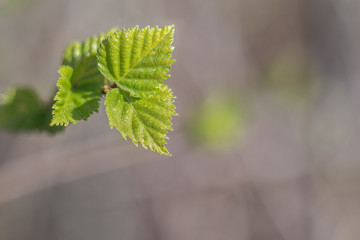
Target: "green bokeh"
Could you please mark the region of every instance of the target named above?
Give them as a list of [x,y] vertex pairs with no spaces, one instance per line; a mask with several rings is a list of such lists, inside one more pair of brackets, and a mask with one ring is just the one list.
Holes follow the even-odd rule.
[[192,137],[195,142],[208,148],[216,150],[222,150],[238,144],[238,140],[242,137],[246,129],[247,123],[247,115],[244,102],[232,94],[226,93],[221,94],[217,94],[210,97],[206,100],[197,108],[196,108],[194,116],[190,122],[190,127],[189,129]]

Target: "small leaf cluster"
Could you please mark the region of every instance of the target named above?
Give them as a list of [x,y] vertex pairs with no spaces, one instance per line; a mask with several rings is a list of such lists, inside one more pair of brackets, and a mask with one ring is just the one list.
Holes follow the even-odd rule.
[[[71,123],[75,124],[81,120],[87,120],[90,115],[98,111],[100,99],[105,95],[105,105],[110,127],[115,127],[125,139],[130,138],[135,145],[141,144],[144,148],[148,147],[159,154],[170,155],[165,146],[168,130],[172,130],[171,125],[172,116],[176,115],[172,90],[162,82],[169,77],[168,72],[171,65],[174,61],[171,57],[174,48],[172,44],[175,29],[173,25],[153,28],[147,27],[140,30],[138,26],[126,30],[111,29],[108,33],[90,37],[82,42],[74,42],[67,46],[64,52],[62,65],[59,70],[60,77],[57,83],[58,90],[54,98],[52,110],[44,107],[34,92],[24,89],[18,89],[13,92],[8,93],[0,106],[0,127],[10,130],[44,130],[50,132],[56,132]],[[46,121],[39,121],[38,115],[46,115]],[[28,121],[17,121],[11,120],[11,116],[15,119],[28,118]]]

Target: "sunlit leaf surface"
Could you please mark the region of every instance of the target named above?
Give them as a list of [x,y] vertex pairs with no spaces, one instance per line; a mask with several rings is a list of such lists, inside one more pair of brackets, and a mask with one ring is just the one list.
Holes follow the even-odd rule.
[[97,56],[99,69],[106,78],[114,82],[123,90],[129,92],[131,96],[138,97],[144,97],[153,94],[164,80],[168,78],[167,72],[174,61],[171,58],[173,49],[172,45],[175,27],[173,26],[165,26],[161,28],[156,27],[154,28],[147,27],[143,29],[136,27],[127,30],[123,29],[115,33],[101,43]]
[[175,107],[173,104],[173,97],[171,90],[165,85],[160,85],[159,88],[155,94],[142,98],[136,98],[131,96],[126,92],[120,89],[114,89],[109,93],[107,94],[105,104],[110,126],[116,128],[122,135],[125,139],[128,137],[132,140],[135,145],[141,144],[146,148],[148,147],[152,150],[165,155],[170,155],[165,146],[168,130],[172,130],[171,125],[172,116],[175,115]]

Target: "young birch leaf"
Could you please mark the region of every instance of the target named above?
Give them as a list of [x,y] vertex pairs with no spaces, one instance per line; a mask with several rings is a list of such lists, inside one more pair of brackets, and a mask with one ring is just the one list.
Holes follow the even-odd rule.
[[0,106],[0,128],[6,130],[14,132],[27,131],[46,131],[50,133],[56,132],[63,129],[60,127],[50,127],[49,125],[51,118],[51,108],[46,106],[32,89],[26,88],[17,88],[11,90],[4,94]]
[[130,138],[135,145],[142,144],[144,148],[148,147],[152,150],[164,155],[168,155],[171,156],[165,146],[167,137],[166,135],[168,130],[172,130],[171,123],[172,116],[176,115],[173,103],[173,96],[170,87],[169,89],[166,85],[160,84],[156,93],[143,98],[137,98],[133,97],[128,93],[118,88],[111,90],[111,92],[107,93],[105,102],[106,110],[109,120],[109,124],[111,128],[115,127],[122,135],[124,139]]
[[61,76],[57,84],[59,90],[54,99],[56,101],[53,107],[53,118],[50,125],[64,125],[66,126],[71,122],[75,124],[80,120],[85,120],[94,112],[98,112],[99,102],[101,95],[101,90],[103,85],[104,79],[97,67],[96,56],[95,56],[100,42],[106,37],[104,33],[99,35],[92,37],[82,42],[75,42],[69,45],[64,52],[63,61],[64,66],[60,68],[59,72]]
[[53,118],[50,125],[63,125],[67,126],[71,122],[75,124],[80,120],[86,120],[93,112],[98,111],[100,96],[101,98],[101,88],[103,83],[101,76],[89,77],[89,81],[80,81],[75,83],[72,81],[76,76],[72,67],[68,66],[60,66],[59,72],[61,76],[58,81],[57,85],[59,90],[54,99],[56,101],[53,107]]
[[163,81],[170,76],[166,74],[174,60],[171,59],[173,49],[172,45],[175,28],[174,25],[161,27],[152,28],[148,27],[139,30],[138,26],[129,29],[125,31],[124,29],[118,31],[102,41],[99,47],[97,55],[98,65],[100,72],[108,79],[114,82],[123,90],[128,91],[132,97],[143,97],[148,96],[154,93]]

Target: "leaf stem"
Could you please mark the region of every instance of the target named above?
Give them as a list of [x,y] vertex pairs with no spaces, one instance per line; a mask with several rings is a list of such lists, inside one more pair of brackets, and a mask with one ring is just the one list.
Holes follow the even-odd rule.
[[102,89],[102,94],[106,94],[112,90],[110,89],[119,88],[116,83],[112,83],[109,87],[109,85],[104,85],[104,87]]

